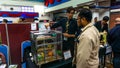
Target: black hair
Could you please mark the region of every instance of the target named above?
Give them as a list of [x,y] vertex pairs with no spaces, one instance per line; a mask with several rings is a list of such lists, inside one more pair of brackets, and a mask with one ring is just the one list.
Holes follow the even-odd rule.
[[104,16],[103,19],[106,23],[109,19],[109,17],[108,16]]
[[92,14],[91,10],[86,8],[82,8],[79,12],[80,12],[78,15],[81,19],[82,17],[87,18],[85,19],[89,22],[91,22],[92,18]]
[[3,19],[3,22],[7,23],[9,21],[7,19]]
[[74,11],[76,10],[72,7],[68,7],[70,8],[67,8],[67,13],[70,13],[73,9]]
[[38,22],[38,18],[34,18],[34,22],[36,19]]
[[23,21],[25,21],[25,18],[21,18],[23,17],[19,18]]

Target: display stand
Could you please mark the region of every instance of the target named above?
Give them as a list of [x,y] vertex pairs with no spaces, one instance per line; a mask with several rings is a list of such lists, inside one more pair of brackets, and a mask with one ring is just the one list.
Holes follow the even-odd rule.
[[34,60],[36,64],[37,65],[42,66],[40,65],[44,64],[58,60],[62,59],[62,33],[58,31],[47,31],[47,30],[42,32],[36,31],[31,31],[31,35],[32,47],[32,52]]

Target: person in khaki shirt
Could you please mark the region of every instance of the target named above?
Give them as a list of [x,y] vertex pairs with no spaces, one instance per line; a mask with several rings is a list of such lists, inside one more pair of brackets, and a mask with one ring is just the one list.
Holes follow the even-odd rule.
[[83,27],[82,30],[81,34],[78,36],[78,39],[77,46],[75,59],[76,63],[76,68],[98,68],[99,62],[98,54],[100,41],[99,40],[99,36],[100,36],[98,31],[95,27],[91,22],[92,18],[92,13],[89,9],[85,8],[81,9],[79,14],[78,17],[78,22],[80,22],[82,27]]

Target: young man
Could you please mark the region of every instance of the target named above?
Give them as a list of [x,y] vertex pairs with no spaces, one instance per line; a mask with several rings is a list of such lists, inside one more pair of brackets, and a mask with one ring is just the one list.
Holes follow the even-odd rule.
[[103,32],[104,31],[108,32],[108,26],[107,21],[108,23],[109,17],[108,16],[104,16],[102,20],[102,21],[95,22],[95,27],[100,31],[98,32]]
[[62,45],[63,52],[69,50],[70,50],[72,56],[73,58],[74,52],[74,47],[75,41],[74,43],[75,35],[75,34],[77,30],[77,21],[76,20],[72,18],[74,14],[75,10],[75,9],[71,7],[67,9],[67,15],[66,13],[67,17],[67,18],[62,19],[58,22],[54,24],[53,25],[51,28],[55,28],[61,26],[62,27],[63,39],[63,47]]
[[115,19],[116,23],[115,22],[116,26],[111,29],[108,33],[107,39],[109,44],[112,48],[113,54],[114,55],[113,60],[113,67],[116,68],[120,68],[120,18],[117,18]]
[[76,68],[98,68],[99,62],[98,54],[99,48],[99,41],[100,43],[99,38],[99,33],[97,29],[95,27],[91,22],[92,18],[92,12],[88,9],[85,8],[81,9],[79,14],[78,17],[79,22],[81,22],[81,26],[83,27],[82,29],[82,33],[78,36],[77,51],[76,55],[75,59],[76,57]]

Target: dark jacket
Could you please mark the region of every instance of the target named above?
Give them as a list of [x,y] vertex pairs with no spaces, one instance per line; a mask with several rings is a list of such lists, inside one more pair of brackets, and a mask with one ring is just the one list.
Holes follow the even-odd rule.
[[104,30],[108,32],[108,24],[107,23],[103,25],[103,28],[101,22],[102,21],[99,21],[94,24],[96,28],[97,28],[99,32],[103,32]]
[[[75,34],[77,30],[78,26],[77,28],[77,21],[74,19],[70,19],[69,22],[68,30],[68,34]],[[64,18],[62,19],[58,22],[52,25],[51,28],[56,28],[61,26],[62,28],[62,33],[66,33],[66,24],[68,20],[67,18]],[[74,40],[74,38],[67,38],[70,40]]]
[[108,32],[107,39],[110,46],[111,44],[113,52],[115,53],[119,53],[120,55],[120,24],[117,25]]
[[[70,34],[75,34],[78,28],[77,25],[77,21],[74,19],[70,19],[69,22],[67,18],[63,18],[65,19],[62,19],[58,22],[54,24],[53,25],[51,28],[56,28],[60,26],[62,27],[62,33],[66,33],[66,29],[67,31],[67,33]],[[63,51],[71,50],[70,51],[73,58],[74,52],[74,47],[75,41],[74,43],[75,37],[74,38],[72,37],[68,38],[67,37],[67,40],[64,39],[63,42],[63,46],[62,47]],[[67,20],[69,25],[67,30],[66,26],[67,28],[67,26]],[[64,36],[62,37],[64,38]]]

